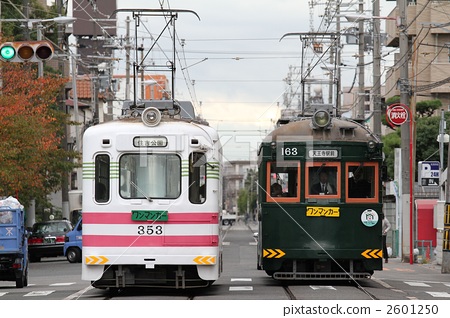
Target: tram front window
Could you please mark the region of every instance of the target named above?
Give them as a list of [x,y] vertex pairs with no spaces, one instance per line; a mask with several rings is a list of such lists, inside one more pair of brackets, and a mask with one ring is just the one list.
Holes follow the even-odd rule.
[[362,164],[358,165],[349,165],[348,170],[348,198],[374,198],[375,196],[374,182],[375,178],[375,166],[364,166]]
[[309,185],[310,183],[309,194],[312,195],[337,195],[338,186],[337,177],[337,167],[333,166],[328,167],[326,166],[313,166],[309,168]]
[[120,194],[122,198],[130,199],[141,198],[160,198],[173,199],[179,197],[181,190],[181,160],[177,155],[165,154],[128,154],[122,156],[119,163],[120,171]]
[[299,191],[298,187],[299,179],[299,165],[296,161],[292,163],[283,165],[283,166],[274,163],[270,164],[269,177],[269,182],[270,188],[267,189],[267,193],[270,197],[274,198],[281,197],[287,197],[294,198],[299,196]]

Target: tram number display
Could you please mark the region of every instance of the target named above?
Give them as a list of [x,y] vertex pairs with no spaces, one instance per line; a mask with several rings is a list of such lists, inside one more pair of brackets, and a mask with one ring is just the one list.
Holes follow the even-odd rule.
[[299,155],[299,153],[298,148],[294,147],[283,147],[282,146],[281,151],[282,156],[295,156]]
[[137,234],[140,235],[156,236],[164,234],[163,227],[162,225],[141,225],[137,226]]
[[133,221],[168,221],[168,211],[158,210],[131,210],[132,214],[131,217]]
[[306,210],[306,216],[317,217],[338,217],[340,216],[340,212],[339,207],[307,207]]

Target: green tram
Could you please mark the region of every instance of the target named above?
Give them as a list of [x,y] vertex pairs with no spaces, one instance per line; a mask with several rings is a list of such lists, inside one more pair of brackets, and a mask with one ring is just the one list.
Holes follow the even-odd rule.
[[330,279],[366,279],[371,277],[375,270],[382,270],[382,181],[383,159],[381,140],[369,130],[357,122],[331,117],[327,111],[319,110],[312,117],[301,118],[276,128],[263,141],[258,152],[259,206],[258,258],[257,267],[277,280]]

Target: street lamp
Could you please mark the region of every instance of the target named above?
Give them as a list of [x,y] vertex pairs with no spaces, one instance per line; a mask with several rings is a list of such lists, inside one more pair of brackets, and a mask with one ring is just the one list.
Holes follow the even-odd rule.
[[[42,30],[44,27],[42,23],[53,22],[60,25],[66,25],[71,24],[76,21],[76,17],[61,16],[56,17],[51,19],[33,20],[28,21],[30,28],[31,28],[33,24],[37,23],[37,39],[38,41],[42,40],[43,35]],[[43,63],[39,61],[38,66],[38,77],[42,77],[43,75]]]

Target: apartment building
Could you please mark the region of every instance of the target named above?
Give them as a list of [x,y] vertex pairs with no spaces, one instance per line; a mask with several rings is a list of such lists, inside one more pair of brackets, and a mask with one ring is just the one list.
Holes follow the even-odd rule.
[[[450,25],[449,21],[450,1],[409,0],[407,4],[405,30],[409,40],[408,61],[408,77],[412,100],[411,105],[419,101],[435,99],[439,99],[446,108],[450,105]],[[386,99],[400,94],[398,82],[400,71],[403,66],[398,63],[401,59],[399,53],[396,53],[394,65],[387,71],[385,94]],[[400,30],[398,5],[388,16],[393,20],[386,20],[386,29],[387,35],[386,46],[399,47],[399,34]]]

